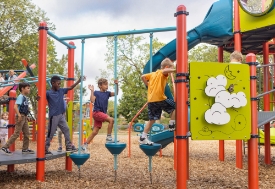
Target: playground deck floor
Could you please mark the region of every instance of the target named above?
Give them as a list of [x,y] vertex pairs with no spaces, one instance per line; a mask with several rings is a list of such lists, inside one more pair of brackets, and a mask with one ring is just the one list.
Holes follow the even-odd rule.
[[[36,162],[36,153],[34,154],[22,154],[22,152],[21,150],[17,150],[11,155],[7,155],[0,152],[0,165],[4,165],[17,164],[31,163]],[[65,156],[66,154],[67,153],[63,152],[52,151],[53,155],[50,156],[46,156],[46,160],[50,160]]]
[[[0,166],[0,181],[1,189],[30,188],[52,189],[83,188],[92,188],[97,189],[106,188],[119,189],[138,188],[169,189],[176,188],[176,174],[173,163],[173,143],[169,144],[163,151],[163,156],[159,158],[158,154],[153,157],[152,180],[154,184],[150,184],[150,179],[148,169],[148,159],[140,149],[138,143],[138,136],[132,136],[132,157],[128,158],[127,148],[118,156],[118,166],[116,183],[114,182],[113,157],[105,147],[105,139],[106,135],[97,135],[89,148],[91,155],[90,159],[80,168],[81,178],[78,178],[79,174],[77,166],[73,165],[73,172],[65,171],[65,158],[63,157],[51,160],[45,162],[45,182],[40,182],[36,181],[36,163],[28,163],[15,165],[15,172],[11,173],[6,173],[7,165]],[[188,182],[188,188],[193,189],[209,188],[214,189],[242,188],[247,188],[248,184],[247,161],[247,152],[244,156],[243,170],[235,167],[235,141],[225,141],[225,162],[218,161],[218,141],[194,141],[190,140],[189,147],[190,145],[190,176]],[[271,146],[272,161],[272,165],[264,165],[264,147],[261,146],[259,158],[259,188],[268,189],[274,188],[275,182],[275,146]],[[50,150],[54,151],[58,148],[57,138],[55,137],[51,144]],[[123,142],[127,142],[128,135],[119,135],[118,139]],[[22,142],[17,140],[15,149],[20,150]],[[31,142],[30,149],[36,149],[36,143]],[[76,136],[74,140],[76,145],[78,140]]]

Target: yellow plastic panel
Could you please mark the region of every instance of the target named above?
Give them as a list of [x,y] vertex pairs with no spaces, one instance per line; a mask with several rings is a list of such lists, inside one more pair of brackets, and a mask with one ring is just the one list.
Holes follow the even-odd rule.
[[241,64],[194,62],[190,64],[190,94],[191,126],[192,140],[225,140],[250,139],[251,123],[250,86],[250,79],[249,66],[246,64]]

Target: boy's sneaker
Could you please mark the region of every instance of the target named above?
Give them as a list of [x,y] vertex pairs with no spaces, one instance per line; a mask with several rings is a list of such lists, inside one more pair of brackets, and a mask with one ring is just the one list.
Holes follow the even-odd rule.
[[12,155],[12,153],[8,150],[10,149],[6,148],[2,147],[1,150],[4,154],[8,155]]
[[[112,137],[106,137],[106,143],[114,143],[115,141]],[[116,141],[118,142],[120,141],[118,140]]]
[[85,144],[81,146],[81,150],[83,154],[84,153],[88,154],[89,152],[87,148],[88,148],[88,144]]
[[66,146],[66,152],[75,152],[79,149],[75,148],[75,146],[73,145],[68,145],[70,146]]
[[35,152],[33,150],[27,149],[26,150],[22,150],[22,154],[34,154]]
[[167,126],[170,128],[168,128],[170,132],[175,131],[176,130],[175,125],[175,124]]
[[45,152],[46,157],[48,155],[53,155],[52,152],[51,152],[47,150]]
[[141,136],[139,142],[141,144],[152,145],[155,143],[151,141],[147,138],[143,138]]
[[59,147],[57,150],[57,152],[62,152],[62,147]]

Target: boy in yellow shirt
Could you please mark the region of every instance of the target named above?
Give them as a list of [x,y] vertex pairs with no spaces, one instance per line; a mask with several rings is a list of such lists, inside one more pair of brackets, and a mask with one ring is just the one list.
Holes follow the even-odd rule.
[[176,71],[174,68],[173,62],[168,58],[165,58],[161,63],[161,69],[156,71],[156,72],[149,73],[141,76],[142,80],[147,87],[148,85],[148,92],[147,96],[148,100],[148,112],[149,120],[140,138],[139,143],[142,144],[152,145],[153,143],[147,137],[147,135],[155,121],[160,119],[161,118],[162,110],[170,114],[171,114],[171,118],[169,122],[169,130],[171,131],[175,130],[175,103],[168,100],[164,93],[166,84],[167,84],[168,74]]

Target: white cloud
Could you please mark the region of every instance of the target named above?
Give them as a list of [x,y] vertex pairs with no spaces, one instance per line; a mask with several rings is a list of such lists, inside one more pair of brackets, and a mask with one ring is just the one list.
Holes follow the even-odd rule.
[[205,88],[205,92],[207,96],[211,97],[215,97],[220,91],[224,91],[225,89],[226,84],[227,86],[227,81],[226,77],[222,75],[218,75],[216,78],[212,77],[210,77],[207,81],[207,87]]
[[230,107],[237,108],[244,107],[247,103],[247,101],[246,96],[244,92],[233,93],[231,94],[227,91],[221,91],[216,95],[215,100],[216,103],[220,103],[227,108],[232,108]]
[[235,93],[231,94],[232,104],[233,104],[232,107],[237,108],[244,107],[247,103],[247,101],[246,96],[244,92],[238,92],[237,94]]
[[222,104],[218,103],[214,103],[211,108],[212,109],[208,109],[205,113],[205,120],[210,124],[222,125],[227,124],[230,120],[230,116],[226,111],[226,109]]

